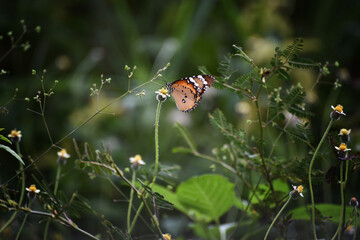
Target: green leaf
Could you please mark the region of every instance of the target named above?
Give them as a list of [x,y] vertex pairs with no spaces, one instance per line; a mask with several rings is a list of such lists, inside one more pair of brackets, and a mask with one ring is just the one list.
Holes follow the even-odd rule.
[[234,188],[234,184],[230,183],[227,179],[222,176],[218,175],[203,175],[198,177],[194,177],[183,183],[179,185],[176,192],[178,199],[182,205],[189,209],[193,209],[207,216],[212,220],[218,219],[226,212],[227,212],[234,203],[235,197]]
[[[13,144],[12,143],[9,139],[2,135],[0,135],[0,140],[2,140],[8,142],[9,144]],[[1,131],[1,130],[0,129],[0,131]]]
[[283,69],[279,69],[277,73],[278,73],[279,77],[280,77],[285,80],[287,80],[287,81],[291,79],[291,78],[287,71]]
[[253,69],[250,73],[246,74],[243,74],[235,80],[235,81],[232,85],[232,87],[236,88],[248,90],[250,91],[251,82],[252,82],[256,81],[261,82],[261,77],[258,70],[257,69]]
[[236,52],[234,55],[235,56],[237,56],[241,58],[247,62],[251,64],[253,63],[253,60],[248,57],[242,49],[241,47],[234,45],[233,46]]
[[17,159],[18,159],[18,160],[21,164],[25,165],[23,161],[19,155],[17,153],[7,146],[0,144],[0,148],[2,148],[11,154]]
[[176,209],[186,214],[188,214],[188,210],[181,204],[177,197],[176,193],[175,193],[168,189],[164,187],[157,184],[154,184],[152,188],[155,191],[164,196],[165,200],[166,199],[173,204]]
[[[339,223],[340,211],[341,207],[340,205],[330,204],[316,204],[315,206],[318,211],[320,212],[323,217],[330,221],[334,223]],[[292,214],[292,219],[303,220],[310,220],[310,205],[308,208],[303,206],[290,211],[288,214]],[[346,216],[350,216],[348,215],[353,211],[353,207],[347,206],[346,207]]]
[[197,148],[192,138],[191,137],[190,133],[183,127],[178,123],[176,122],[174,126],[187,143],[192,151],[192,152],[196,152],[197,150]]
[[221,74],[221,79],[220,77],[219,81],[224,82],[225,82],[229,79],[232,74],[231,66],[232,56],[234,55],[230,54],[229,53],[228,57],[225,57],[225,60],[221,61],[219,64],[218,72]]
[[142,186],[151,197],[147,198],[147,201],[151,204],[153,204],[154,199],[155,200],[157,207],[172,210],[173,208],[173,204],[165,199],[164,196],[157,192],[148,186],[142,183],[143,182],[139,179],[137,179]]
[[201,239],[221,239],[220,234],[219,228],[216,226],[209,226],[209,225],[202,222],[198,222],[194,224],[189,227],[195,232],[197,236],[201,237]]
[[319,67],[320,65],[320,63],[317,63],[315,62],[311,59],[298,56],[295,56],[295,57],[288,61],[289,65],[298,68],[307,69],[315,67]]
[[177,153],[188,154],[193,153],[193,150],[189,148],[181,147],[175,147],[172,149],[172,153]]
[[[277,179],[272,182],[275,192],[281,192],[279,193],[284,195],[290,192],[289,187],[289,186],[287,183],[280,179]],[[270,189],[270,187],[268,183],[264,183],[266,184],[260,184],[258,187],[257,192],[257,196],[262,200],[267,199],[265,198],[269,195]],[[255,197],[252,201],[252,203],[257,203],[260,201],[256,198]]]
[[285,50],[281,51],[282,55],[283,56],[287,59],[291,59],[298,55],[299,54],[303,51],[303,40],[300,38],[296,38],[292,44],[288,46]]
[[209,114],[209,118],[212,125],[220,130],[223,135],[227,137],[231,140],[234,140],[242,144],[244,143],[246,139],[246,135],[245,131],[242,130],[238,130],[233,127],[232,124],[228,123],[224,115],[221,110],[217,109],[216,109],[213,114]]

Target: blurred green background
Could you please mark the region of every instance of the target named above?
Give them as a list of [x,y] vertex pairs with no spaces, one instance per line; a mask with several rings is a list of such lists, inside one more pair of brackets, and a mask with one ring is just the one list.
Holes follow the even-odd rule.
[[[350,117],[346,119],[346,128],[351,128],[355,139],[359,139],[358,123],[360,119],[359,103],[360,77],[359,65],[360,61],[360,2],[355,0],[339,1],[287,1],[281,0],[235,1],[231,0],[175,1],[100,1],[91,0],[39,1],[19,0],[15,1],[4,1],[0,9],[0,34],[4,36],[0,43],[0,57],[11,47],[7,33],[11,30],[16,38],[22,31],[20,20],[24,19],[29,30],[41,25],[41,33],[29,32],[22,41],[30,41],[31,47],[26,53],[19,47],[0,63],[0,68],[9,72],[0,76],[0,106],[13,97],[14,89],[18,88],[16,99],[7,105],[8,114],[0,115],[4,135],[16,128],[22,131],[21,151],[28,165],[30,158],[35,159],[51,145],[41,118],[27,109],[39,110],[36,101],[24,102],[25,97],[33,98],[41,88],[40,80],[30,74],[33,68],[40,74],[46,68],[45,85],[49,89],[55,80],[61,81],[54,90],[55,94],[48,99],[45,116],[47,120],[51,135],[55,142],[86,120],[96,109],[96,98],[90,96],[90,89],[95,82],[99,86],[101,74],[112,79],[111,85],[105,85],[100,96],[100,107],[127,91],[128,78],[123,66],[137,67],[131,82],[134,87],[151,79],[158,69],[170,62],[171,66],[163,74],[162,78],[117,102],[105,111],[111,114],[100,114],[60,144],[73,156],[65,168],[59,188],[69,194],[75,191],[88,198],[95,209],[103,214],[116,225],[125,226],[122,217],[127,204],[114,203],[112,199],[120,199],[109,185],[98,179],[90,180],[86,173],[74,168],[75,155],[72,138],[76,139],[81,147],[84,142],[89,142],[93,149],[100,148],[102,142],[110,149],[115,160],[121,168],[129,167],[129,157],[140,154],[150,167],[154,160],[154,126],[156,105],[155,92],[167,81],[171,82],[182,77],[199,74],[198,66],[206,66],[211,73],[217,76],[219,63],[232,49],[233,44],[243,47],[244,51],[260,66],[269,62],[276,46],[284,47],[296,37],[304,37],[305,55],[321,63],[339,61],[340,67],[335,70],[308,95],[308,103],[315,116],[312,120],[313,133],[318,139],[328,121],[329,106],[341,103]],[[197,109],[190,113],[183,113],[177,110],[173,100],[166,101],[162,108],[160,124],[160,161],[165,164],[175,164],[182,167],[174,181],[178,182],[203,173],[211,172],[208,162],[188,155],[171,153],[172,148],[185,144],[172,127],[174,122],[179,122],[191,132],[202,151],[210,155],[212,148],[221,146],[225,141],[209,124],[208,113],[217,108],[221,108],[230,122],[251,132],[252,128],[245,125],[246,120],[255,118],[251,103],[239,106],[241,99],[222,90],[210,89]],[[54,181],[56,168],[56,151],[52,150],[38,161],[37,165],[45,178],[50,184]],[[16,173],[19,164],[6,153],[1,152],[0,182],[4,182]],[[179,221],[186,221],[186,217],[179,217],[175,212],[166,212],[169,216],[164,228],[175,235],[187,233],[186,224],[181,225]],[[305,89],[309,89],[315,80],[317,70],[299,71],[293,73],[293,81],[302,83]],[[85,215],[79,222],[83,228],[101,232],[102,227],[93,219]],[[337,77],[343,87],[334,92],[332,83]],[[30,168],[27,172],[27,186],[33,183],[30,173],[37,172]],[[135,235],[147,234],[149,230],[138,227]],[[147,95],[140,99],[134,95],[144,89]],[[18,183],[16,179],[8,184],[15,189]],[[246,73],[249,68],[244,64],[242,71]],[[41,235],[42,227],[34,231]],[[359,150],[359,145],[354,144],[353,149]],[[57,226],[52,226],[55,232],[59,230]],[[336,123],[335,128],[343,127]]]

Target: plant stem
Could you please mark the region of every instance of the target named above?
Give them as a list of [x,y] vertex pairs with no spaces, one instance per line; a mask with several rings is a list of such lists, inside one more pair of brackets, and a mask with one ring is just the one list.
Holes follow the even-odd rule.
[[[22,231],[26,221],[29,214],[29,212],[26,213],[20,228],[16,236],[16,239],[15,240],[19,239],[20,235]],[[29,208],[30,208],[32,203],[32,199],[29,203],[28,209]]]
[[[58,188],[60,178],[61,170],[61,165],[59,162],[58,165],[57,170],[55,183],[54,190],[54,196],[56,196]],[[48,231],[50,223],[50,219],[49,221],[47,221],[45,226],[44,235],[43,239],[45,240],[47,239]],[[53,208],[53,205],[52,206]]]
[[334,120],[332,119],[331,119],[326,130],[321,139],[316,149],[310,162],[309,169],[309,175],[308,173],[309,183],[310,192],[312,207],[312,218],[311,216],[312,223],[312,227],[314,240],[316,240],[317,239],[315,225],[315,209],[314,196],[312,186],[312,179],[311,177],[312,173],[312,169],[314,162],[314,161],[319,150],[329,131],[332,125]]
[[150,186],[152,187],[152,186],[155,182],[157,177],[159,166],[159,142],[158,131],[159,125],[160,113],[162,102],[163,101],[158,101],[157,109],[156,113],[155,126],[155,161],[154,176],[152,182]]
[[357,208],[355,205],[354,210],[355,220],[354,227],[354,231],[353,240],[356,240],[357,230],[358,221],[357,216]]
[[[156,180],[159,166],[159,148],[158,131],[160,115],[161,106],[162,102],[160,101],[158,101],[157,110],[156,110],[155,129],[155,161],[154,176],[152,181],[150,185],[150,187],[152,187]],[[138,217],[141,211],[144,206],[144,200],[140,205],[135,215],[132,223],[128,232],[130,234],[132,231],[134,227]],[[147,193],[144,198],[145,200],[148,196],[148,195]],[[151,213],[151,212],[152,211],[148,212]]]
[[[130,226],[131,211],[133,200],[134,190],[132,187],[130,191],[130,196],[128,209],[127,216],[127,231],[129,234]],[[136,174],[136,170],[133,170],[132,179],[132,184],[135,185]]]
[[340,232],[338,234],[338,239],[340,240],[343,230],[344,212],[345,209],[343,208],[345,207],[344,202],[344,194],[345,186],[343,169],[344,167],[344,161],[341,161],[340,166],[340,184],[341,202],[341,206],[340,215],[339,224],[338,228]]
[[278,218],[282,212],[288,204],[290,202],[291,198],[290,196],[288,199],[280,210],[275,217],[268,229],[264,238],[264,240],[266,240],[268,236],[271,229]]
[[[345,192],[346,188],[347,181],[348,175],[349,161],[346,160],[345,167],[345,171],[344,182],[343,180],[341,189],[343,193],[343,198],[345,199]],[[344,231],[344,223],[345,225],[346,210],[345,201],[346,200],[342,201],[342,223],[341,230],[342,230],[340,235],[342,235]]]
[[259,95],[262,88],[261,84],[256,95],[255,104],[258,117],[260,133],[260,137],[259,150],[261,160],[264,172],[265,177],[268,183],[269,183],[270,189],[274,198],[274,200],[277,207],[278,205],[278,201],[269,173],[266,164],[265,165],[263,146],[263,139],[264,141],[263,134],[263,126],[262,121],[259,104]]

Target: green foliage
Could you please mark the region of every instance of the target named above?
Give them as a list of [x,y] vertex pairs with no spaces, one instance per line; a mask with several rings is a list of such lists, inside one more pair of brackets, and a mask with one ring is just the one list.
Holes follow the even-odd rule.
[[235,141],[239,143],[239,144],[243,144],[246,140],[246,135],[244,131],[242,130],[238,130],[233,127],[232,124],[228,123],[224,115],[221,110],[217,109],[216,109],[213,114],[209,114],[209,118],[212,125],[219,130],[220,130],[221,133],[232,141]]
[[[321,217],[321,221],[329,221],[333,223],[339,223],[339,220],[341,207],[340,205],[332,204],[315,204],[315,206],[317,210]],[[288,214],[291,215],[292,219],[309,221],[311,216],[310,214],[310,210],[308,207],[302,206],[295,209],[289,211]],[[345,212],[346,216],[350,216],[351,212],[353,212],[353,207],[347,206],[346,205]]]
[[208,217],[208,221],[214,220],[218,220],[225,212],[227,212],[234,203],[235,196],[234,193],[234,185],[222,176],[218,175],[203,175],[198,177],[194,177],[180,184],[177,189],[176,194],[179,201],[182,205],[188,209],[188,211],[195,210],[199,212]]
[[280,90],[278,90],[278,94],[273,94],[271,98],[271,104],[270,102],[271,111],[271,115],[274,119],[285,110],[296,116],[300,118],[307,118],[313,116],[313,113],[309,112],[305,107],[306,106],[305,101],[305,99],[306,93],[303,88],[299,83],[298,85],[294,86],[294,85],[287,91],[286,95],[281,97],[280,94]]
[[[264,220],[273,219],[288,197],[290,192],[295,190],[289,186],[306,183],[309,153],[314,154],[314,136],[313,114],[309,110],[310,103],[306,98],[307,89],[295,81],[293,71],[298,69],[319,71],[311,91],[320,83],[321,78],[331,73],[329,63],[322,65],[303,55],[303,39],[299,38],[283,49],[277,47],[272,58],[260,66],[254,51],[248,55],[242,47],[233,44],[233,52],[228,54],[219,64],[217,75],[212,67],[199,66],[200,73],[216,75],[214,87],[222,91],[213,98],[217,108],[208,115],[210,126],[199,109],[191,113],[189,125],[174,123],[175,130],[186,143],[186,147],[177,146],[177,136],[169,128],[168,121],[155,119],[155,159],[153,159],[153,119],[149,120],[154,107],[153,86],[161,86],[171,73],[163,73],[170,65],[160,68],[152,78],[148,76],[154,68],[149,59],[160,61],[174,59],[174,66],[179,66],[178,60],[185,57],[187,43],[169,47],[177,51],[166,56],[165,50],[147,60],[142,49],[129,54],[135,55],[134,61],[139,67],[110,62],[117,68],[125,65],[125,73],[115,73],[112,78],[100,74],[100,83],[83,88],[73,85],[68,89],[56,79],[49,89],[45,80],[45,69],[40,76],[35,69],[30,72],[41,85],[31,98],[20,98],[29,104],[28,111],[39,117],[49,145],[25,170],[34,172],[25,181],[35,181],[41,191],[35,198],[39,204],[30,206],[18,201],[20,194],[24,195],[24,187],[12,186],[8,188],[8,183],[20,176],[24,185],[25,175],[21,165],[17,174],[2,185],[3,193],[0,199],[0,207],[15,214],[6,222],[9,226],[19,211],[40,215],[41,220],[63,225],[93,239],[123,239],[142,238],[139,234],[152,234],[150,238],[161,238],[165,220],[172,226],[178,225],[171,217],[177,218],[181,214],[185,215],[192,232],[185,237],[209,239],[260,239],[267,227]],[[50,153],[71,145],[68,140],[74,133],[81,143],[73,139],[75,165],[57,166],[58,175],[53,180],[43,176],[43,168],[38,161],[47,157],[49,168],[53,168],[57,156]],[[309,221],[309,208],[299,206],[274,226],[277,230],[275,238],[290,238],[286,235],[290,221],[302,220]],[[127,24],[126,38],[132,44],[138,41],[135,23],[127,23],[131,17],[126,12],[126,2],[116,2],[115,10],[122,22]],[[197,5],[189,1],[179,15],[177,24],[183,26],[179,34],[185,39],[197,32],[197,28],[188,28],[183,22],[190,22],[190,12],[195,10]],[[339,222],[340,207],[332,204],[317,204],[317,217],[324,221],[331,217],[334,222]],[[69,111],[65,113],[51,109],[53,102],[47,100],[58,83],[62,103],[56,106],[62,107],[67,104],[81,108],[80,114]],[[9,31],[7,36],[12,44],[9,53],[17,46],[30,53],[33,49],[29,41],[23,41],[23,36],[27,31],[25,21],[21,21],[24,32],[18,38],[15,31]],[[97,54],[91,54],[76,71],[76,79],[92,78],[88,76]],[[74,219],[82,219],[90,215],[91,226],[98,222],[104,227],[91,229],[87,232],[79,227]],[[129,162],[129,157],[137,154],[145,155],[146,164]],[[9,152],[23,164],[20,152],[16,153],[4,144],[0,148]],[[8,113],[7,105],[17,98],[15,93],[10,101],[0,106],[4,115]],[[99,200],[99,196],[89,196],[89,192],[102,190],[103,199]],[[204,51],[195,55],[205,60],[212,51]],[[168,231],[180,232],[176,238],[184,238],[185,233],[174,227]],[[322,170],[310,171],[321,182]],[[174,163],[181,154],[187,154],[188,161],[181,161]],[[71,121],[68,127],[60,126],[61,118]],[[330,158],[324,150],[318,159],[325,160]],[[214,40],[205,38],[200,41],[199,47]],[[72,91],[78,99],[62,97]],[[0,62],[9,55],[6,51],[0,58]],[[86,95],[85,102],[77,101],[82,95]],[[137,103],[146,98],[146,107]],[[11,144],[7,138],[0,134],[0,139]],[[10,72],[0,69],[1,77]],[[168,106],[164,106],[162,116],[166,115]],[[56,66],[65,73],[57,59]],[[183,120],[181,115],[174,118],[179,122]],[[98,144],[102,139],[111,139],[104,143]],[[191,59],[186,65],[192,70]],[[37,26],[33,31],[40,32],[41,28]],[[153,45],[140,43],[145,48]],[[231,97],[236,94],[242,101]],[[115,112],[110,108],[116,104]],[[355,172],[350,168],[344,172]],[[337,80],[335,86],[342,86]],[[68,128],[72,128],[66,133],[62,132]],[[33,210],[40,205],[41,210]],[[26,155],[38,155],[32,152]],[[153,101],[148,101],[149,94]]]
[[0,144],[0,148],[3,149],[9,153],[13,156],[23,165],[25,165],[23,161],[19,155],[9,147],[2,144]]
[[[269,184],[260,184],[257,189],[257,195],[259,198],[260,199],[255,199],[251,202],[254,204],[261,202],[259,200],[265,201],[269,196],[270,191],[271,192]],[[277,192],[278,192],[279,196],[286,196],[289,192],[289,187],[287,183],[280,179],[277,179],[273,181],[274,190]]]
[[149,186],[144,185],[140,179],[138,179],[141,185],[145,190],[151,197],[147,199],[149,204],[153,204],[155,203],[158,208],[161,208],[171,210],[173,209],[173,204],[165,199],[164,196],[157,192],[152,190]]

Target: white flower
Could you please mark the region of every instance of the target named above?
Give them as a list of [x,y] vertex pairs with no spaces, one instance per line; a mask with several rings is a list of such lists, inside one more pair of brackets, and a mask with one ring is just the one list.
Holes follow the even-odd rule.
[[169,97],[170,97],[169,91],[168,89],[163,87],[164,88],[162,88],[157,91],[154,92],[158,94],[157,95],[156,97],[158,101],[164,101]]
[[30,193],[34,193],[36,194],[40,193],[40,190],[35,187],[37,186],[33,184],[28,188],[25,189]]
[[146,164],[142,159],[141,155],[138,154],[133,157],[129,157],[131,158],[129,159],[131,164],[134,165],[138,166],[140,165],[144,165]]
[[61,151],[57,152],[58,157],[61,158],[66,159],[70,158],[70,156],[67,152],[66,149],[62,149]]

